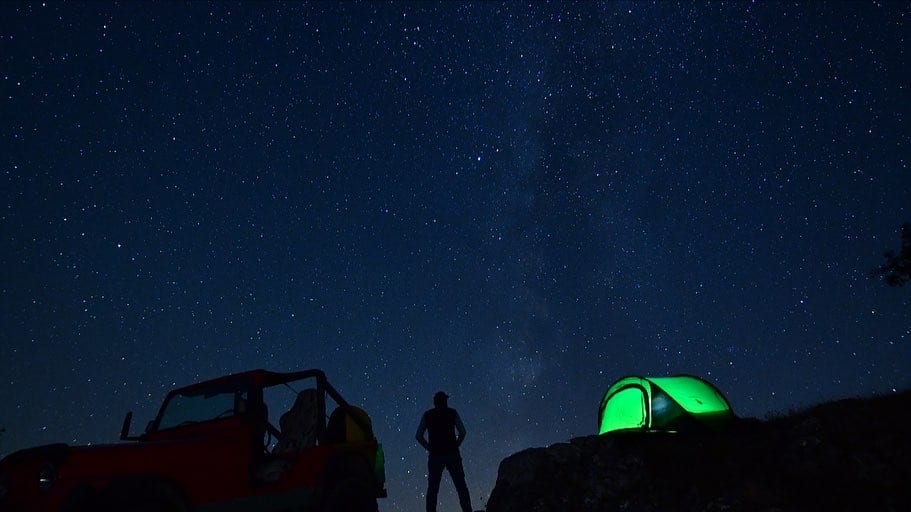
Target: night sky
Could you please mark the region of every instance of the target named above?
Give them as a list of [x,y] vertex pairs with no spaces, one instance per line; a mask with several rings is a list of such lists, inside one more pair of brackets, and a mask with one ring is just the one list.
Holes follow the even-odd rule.
[[[909,3],[493,3],[29,3],[2,2],[0,10],[0,422],[0,453],[49,442],[94,443],[116,440],[125,411],[135,410],[134,430],[152,417],[171,387],[255,367],[283,371],[321,367],[348,400],[367,408],[386,451],[389,494],[382,511],[422,510],[426,457],[413,435],[436,390],[446,390],[469,430],[462,454],[476,509],[485,506],[501,459],[517,451],[595,433],[598,401],[611,382],[627,374],[697,374],[723,389],[738,415],[761,417],[835,399],[911,388],[911,288],[891,288],[869,275],[887,249],[899,249],[899,225],[911,220],[911,84],[907,59]],[[439,510],[457,510],[454,489],[445,476]]]

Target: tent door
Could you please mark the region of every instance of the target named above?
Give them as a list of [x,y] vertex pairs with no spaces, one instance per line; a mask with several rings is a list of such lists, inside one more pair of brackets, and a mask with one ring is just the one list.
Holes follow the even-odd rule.
[[610,397],[607,402],[601,418],[600,433],[623,429],[636,429],[646,427],[648,420],[648,410],[646,404],[646,393],[644,389],[636,384],[619,390]]

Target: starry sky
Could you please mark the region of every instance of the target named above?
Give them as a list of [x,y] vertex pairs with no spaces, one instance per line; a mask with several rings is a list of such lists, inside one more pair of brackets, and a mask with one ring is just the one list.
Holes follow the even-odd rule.
[[[446,390],[469,430],[462,454],[476,509],[489,497],[500,460],[517,451],[595,433],[598,401],[611,382],[627,374],[697,374],[722,388],[739,415],[759,417],[840,398],[911,388],[911,292],[869,277],[887,249],[899,249],[899,224],[911,220],[908,36],[909,3],[452,3],[2,3],[0,7],[0,411],[0,453],[48,442],[95,443],[115,440],[127,409],[144,425],[170,388],[236,371],[322,368],[347,399],[368,409],[386,452],[389,496],[380,510],[421,510],[425,485],[425,453],[413,440],[418,421],[437,389]],[[446,476],[439,510],[456,511],[456,496]]]

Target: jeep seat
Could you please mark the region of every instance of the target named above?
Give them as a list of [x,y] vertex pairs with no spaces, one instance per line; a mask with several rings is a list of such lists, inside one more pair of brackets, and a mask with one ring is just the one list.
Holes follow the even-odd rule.
[[276,454],[285,454],[298,453],[303,450],[315,446],[317,441],[318,417],[317,390],[309,388],[301,391],[297,396],[291,409],[283,414],[280,419],[281,436],[273,451]]

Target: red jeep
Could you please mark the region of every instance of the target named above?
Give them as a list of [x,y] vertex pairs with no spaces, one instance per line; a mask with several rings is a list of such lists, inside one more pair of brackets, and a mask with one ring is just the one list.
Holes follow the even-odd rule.
[[[376,512],[378,497],[386,497],[383,450],[373,434],[370,419],[364,411],[347,403],[318,369],[284,374],[254,369],[170,391],[156,417],[139,437],[128,436],[132,413],[126,415],[120,439],[133,442],[107,445],[77,446],[54,444],[27,449],[11,454],[0,461],[0,512],[99,512],[332,511]],[[334,407],[327,417],[327,396]]]

